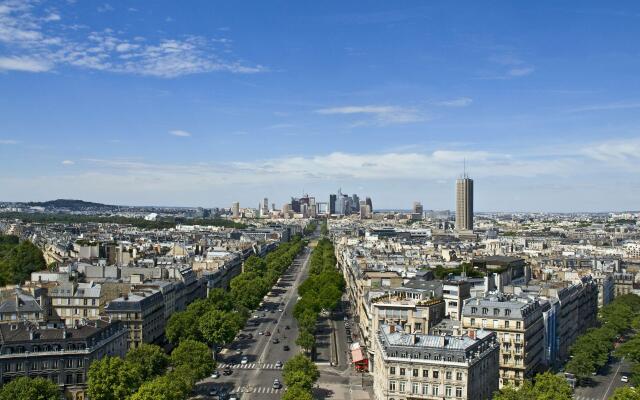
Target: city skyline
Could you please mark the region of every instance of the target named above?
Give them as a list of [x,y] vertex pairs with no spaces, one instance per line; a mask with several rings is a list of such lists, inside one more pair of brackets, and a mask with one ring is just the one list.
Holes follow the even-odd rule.
[[226,207],[234,201],[253,206],[266,195],[278,205],[305,189],[320,198],[340,187],[373,197],[377,209],[410,208],[412,200],[420,200],[426,209],[454,209],[454,181],[466,159],[477,186],[474,206],[477,211],[590,212],[637,209],[640,163],[638,49],[640,5],[633,3],[606,5],[590,1],[570,4],[489,7],[472,1],[457,4],[389,3],[255,4],[246,5],[193,2],[189,8],[167,1],[152,4],[12,1],[0,1],[0,86],[3,92],[0,109],[0,184],[3,201],[43,201],[58,198],[74,198],[113,204]]

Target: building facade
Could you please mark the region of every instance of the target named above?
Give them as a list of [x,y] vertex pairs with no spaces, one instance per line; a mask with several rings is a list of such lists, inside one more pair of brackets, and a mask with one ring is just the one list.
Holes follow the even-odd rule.
[[473,203],[473,180],[471,179],[465,174],[462,178],[456,180],[456,211],[455,228],[459,231],[472,231],[473,229],[474,208]]
[[376,400],[453,399],[470,399],[477,400],[490,399],[498,387],[498,362],[499,348],[495,333],[486,331],[478,331],[475,337],[463,336],[440,336],[417,334],[409,334],[397,329],[394,325],[382,325],[375,338],[374,396]]

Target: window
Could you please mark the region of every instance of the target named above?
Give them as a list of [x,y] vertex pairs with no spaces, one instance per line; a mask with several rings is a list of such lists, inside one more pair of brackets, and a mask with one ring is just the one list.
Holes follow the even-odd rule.
[[433,387],[432,385],[432,394],[433,396],[437,396],[439,393],[439,387],[434,385]]
[[472,307],[471,310],[472,313],[477,313],[477,307]]
[[419,386],[421,386],[417,383],[413,383],[412,386],[412,394],[419,394]]
[[462,372],[457,372],[456,375],[456,380],[461,380],[463,379],[463,375]]
[[499,310],[498,308],[494,308],[493,310],[493,314],[494,316],[498,316],[500,313],[499,314]]
[[413,369],[413,375],[414,377],[418,377],[419,375],[419,370],[417,369]]
[[509,321],[505,321],[504,323],[504,327],[507,328],[509,328]]
[[404,393],[405,389],[406,382],[402,381],[400,382],[399,383],[399,391]]
[[422,395],[428,395],[428,393],[429,385],[427,384],[423,384],[422,387]]
[[392,391],[396,391],[396,381],[389,381],[389,390]]
[[425,369],[422,370],[422,375],[424,378],[428,378],[428,374],[429,370]]
[[439,372],[440,371],[434,370],[432,374],[432,377],[437,379],[438,377],[439,379]]
[[516,321],[516,329],[521,329],[521,323],[520,321]]
[[73,375],[69,374],[67,374],[66,377],[66,384],[68,385],[73,384]]
[[494,329],[499,327],[499,321],[497,320],[493,320],[493,327]]
[[396,371],[396,368],[393,366],[389,368],[389,371],[390,375],[395,375]]
[[451,397],[452,395],[452,387],[450,386],[446,386],[445,389],[445,396],[447,397]]
[[445,378],[448,380],[452,379],[452,372],[450,371],[446,371],[445,374]]
[[456,397],[462,397],[463,395],[463,391],[461,387],[456,387]]
[[73,366],[73,360],[71,359],[67,359],[65,363],[67,369],[68,368],[72,368]]
[[508,316],[511,314],[511,310],[509,309],[505,309],[505,315]]
[[470,321],[471,326],[474,326],[475,324],[475,318],[471,318]]
[[482,308],[482,314],[485,315],[488,313],[488,308]]
[[406,370],[406,369],[401,367],[400,370],[400,376],[405,376]]

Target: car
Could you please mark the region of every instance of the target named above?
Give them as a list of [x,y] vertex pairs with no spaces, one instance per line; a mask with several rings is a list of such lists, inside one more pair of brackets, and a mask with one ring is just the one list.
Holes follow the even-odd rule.
[[236,355],[242,355],[243,353],[243,351],[241,350],[237,350],[236,353]]
[[279,339],[278,338],[274,338],[273,341],[274,345],[275,344],[279,343]]
[[281,388],[281,384],[278,378],[276,378],[275,380],[274,378],[273,387],[275,389],[279,389]]
[[285,328],[287,330],[291,329],[290,328],[290,326],[286,325]]
[[259,331],[259,335],[263,335],[264,334],[263,331]]
[[289,351],[290,349],[291,348],[287,345],[284,345],[283,350],[285,351]]
[[248,362],[248,358],[249,357],[246,356],[242,357],[241,362],[241,364],[247,364]]
[[278,309],[279,312],[283,312],[283,309],[281,308]]
[[345,322],[348,321],[348,317],[346,316],[344,316],[343,319]]
[[272,309],[271,311],[270,309],[270,313],[274,313],[276,311]]
[[227,366],[223,371],[223,375],[230,375],[232,374],[232,370],[231,368]]
[[266,317],[266,315],[267,314],[263,313],[262,312],[261,317],[265,318],[263,317]]
[[248,333],[246,336],[247,339],[253,339],[253,335],[252,333]]
[[282,368],[283,364],[281,361],[277,361],[275,365],[276,368]]
[[211,378],[215,379],[219,378],[219,372],[216,370],[215,369],[211,375]]
[[218,389],[214,387],[215,388],[210,389],[209,394],[209,396],[217,396],[218,394]]
[[629,381],[628,376],[624,375],[621,378],[621,382],[626,383]]
[[266,336],[271,336],[271,333],[269,331],[265,331],[264,334]]

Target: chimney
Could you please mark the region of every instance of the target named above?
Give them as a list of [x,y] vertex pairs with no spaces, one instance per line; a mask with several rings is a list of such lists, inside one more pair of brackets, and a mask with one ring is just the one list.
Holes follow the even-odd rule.
[[391,324],[390,326],[389,324],[389,333],[394,333],[395,331],[395,324]]
[[468,337],[475,340],[476,338],[476,331],[474,330],[469,330],[468,333]]

